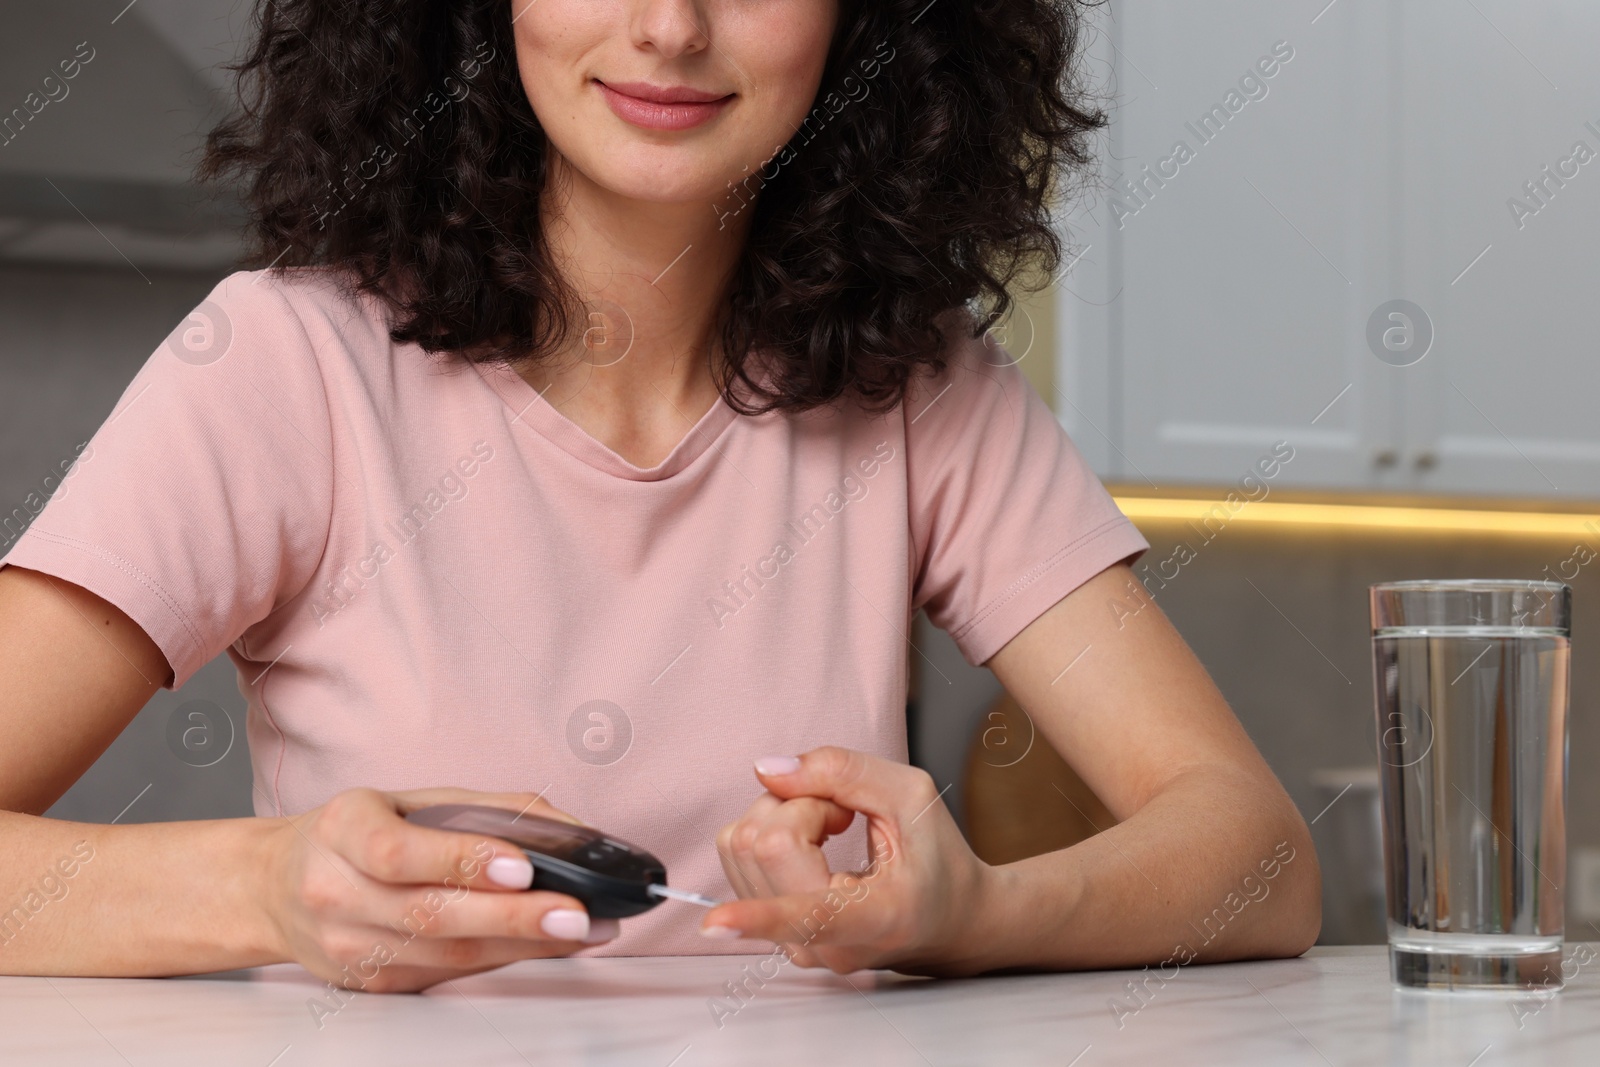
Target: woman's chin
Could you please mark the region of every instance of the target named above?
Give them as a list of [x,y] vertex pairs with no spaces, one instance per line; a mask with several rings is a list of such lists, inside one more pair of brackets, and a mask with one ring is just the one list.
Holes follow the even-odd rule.
[[[592,182],[616,196],[649,203],[663,209],[676,206],[705,213],[708,218],[712,217],[712,210],[720,201],[729,197],[729,178],[710,176],[709,168],[697,167],[690,172],[663,172],[642,167],[617,166],[609,162],[605,168],[588,174]],[[734,207],[739,207],[739,200],[734,200]]]
[[[617,196],[660,205],[691,205],[711,216],[711,208],[734,196],[731,189],[754,174],[760,164],[761,155],[753,150],[744,157],[728,152],[725,146],[652,144],[632,137],[620,137],[571,156],[561,152],[562,162],[582,174],[589,183]],[[756,183],[753,179],[742,199],[751,199]],[[735,197],[732,202],[734,209],[743,201]],[[752,163],[740,163],[743,158],[754,159]]]

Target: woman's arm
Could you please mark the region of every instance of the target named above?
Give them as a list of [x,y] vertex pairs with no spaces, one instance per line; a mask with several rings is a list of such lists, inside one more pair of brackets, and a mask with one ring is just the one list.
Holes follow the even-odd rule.
[[[1106,966],[1162,962],[1184,944],[1201,961],[1297,955],[1314,943],[1320,929],[1320,873],[1307,825],[1197,659],[1125,564],[1100,574],[1047,612],[998,652],[988,664],[1049,741],[1119,821],[1076,847],[995,868],[1001,895],[1038,919],[1030,931],[1001,931],[1005,958],[1024,964]],[[1071,888],[1071,909],[1061,908],[1063,885]]]
[[[795,945],[797,962],[835,967],[890,966],[923,973],[966,974],[1015,968],[1088,968],[1297,955],[1313,943],[1320,928],[1320,873],[1305,824],[1204,670],[1125,565],[1116,565],[1087,582],[1032,623],[988,663],[1048,739],[1120,821],[1077,846],[999,867],[981,864],[966,846],[925,773],[835,749],[809,753],[799,762],[763,761],[757,773],[769,792],[718,839],[731,877],[745,899],[707,914],[706,924]],[[820,841],[846,824],[838,808],[867,815],[873,863],[859,880],[818,867]]]
[[0,883],[0,971],[13,974],[154,974],[223,968],[284,958],[266,915],[251,898],[258,883],[236,872],[261,870],[272,827],[252,820],[122,826],[78,824],[38,818],[104,751],[171,674],[160,650],[126,614],[82,588],[33,571],[9,567],[0,570],[0,728],[7,743],[0,747]]
[[[127,826],[71,823],[39,817],[112,742],[171,672],[158,646],[118,608],[77,586],[14,566],[0,571],[0,812],[0,974],[147,976],[199,973],[295,959],[329,982],[372,991],[414,989],[523,958],[568,954],[616,933],[615,921],[590,921],[578,902],[559,893],[508,891],[527,887],[533,872],[519,850],[499,841],[418,827],[404,821],[403,812],[431,803],[478,802],[527,811],[535,796],[438,790],[399,794],[350,789],[316,810],[288,819],[251,818]],[[566,818],[543,804],[534,811]]]

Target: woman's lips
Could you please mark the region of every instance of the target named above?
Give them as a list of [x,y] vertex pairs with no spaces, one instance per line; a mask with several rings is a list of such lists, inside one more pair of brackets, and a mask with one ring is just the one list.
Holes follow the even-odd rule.
[[[733,98],[732,94],[708,100],[694,99],[708,94],[685,90],[668,90],[660,93],[626,84],[617,89],[597,80],[597,84],[609,107],[619,118],[641,128],[672,131],[689,129],[707,122],[721,111]],[[627,90],[650,93],[668,100],[647,99],[631,94]]]

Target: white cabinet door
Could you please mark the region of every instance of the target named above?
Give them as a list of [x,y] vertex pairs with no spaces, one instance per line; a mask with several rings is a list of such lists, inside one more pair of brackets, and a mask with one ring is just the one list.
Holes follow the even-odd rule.
[[1512,0],[1393,0],[1384,4],[1337,2],[1292,13],[1279,3],[1116,3],[1101,22],[1116,104],[1105,156],[1106,192],[1083,213],[1090,253],[1062,290],[1061,382],[1084,411],[1059,403],[1063,418],[1105,475],[1136,483],[1232,483],[1279,439],[1296,449],[1275,483],[1282,486],[1560,497],[1600,495],[1600,322],[1600,68],[1589,55],[1600,38],[1600,5],[1581,0],[1519,5]]
[[1388,297],[1386,249],[1394,226],[1386,189],[1395,146],[1386,105],[1391,58],[1373,44],[1388,39],[1389,12],[1381,5],[1345,3],[1324,13],[1287,11],[1281,3],[1119,4],[1113,26],[1119,101],[1106,170],[1119,176],[1105,197],[1116,300],[1111,313],[1113,396],[1126,463],[1121,478],[1156,482],[1235,482],[1280,440],[1295,450],[1275,485],[1383,487],[1395,471],[1374,462],[1381,452],[1397,450],[1398,401],[1389,386],[1390,370],[1367,350],[1364,325],[1372,307]]
[[1406,477],[1420,491],[1493,493],[1539,497],[1600,496],[1600,198],[1600,70],[1592,54],[1600,39],[1600,6],[1589,0],[1546,0],[1532,5],[1506,0],[1404,0],[1403,193],[1405,289],[1434,321],[1434,348],[1420,363],[1406,369]]

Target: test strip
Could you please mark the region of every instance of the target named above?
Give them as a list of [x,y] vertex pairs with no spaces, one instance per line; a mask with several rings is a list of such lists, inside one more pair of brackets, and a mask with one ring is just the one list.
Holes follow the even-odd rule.
[[714,900],[696,893],[674,889],[658,884],[651,884],[647,891],[654,896],[695,904],[704,907],[711,908],[719,906],[722,902]]

